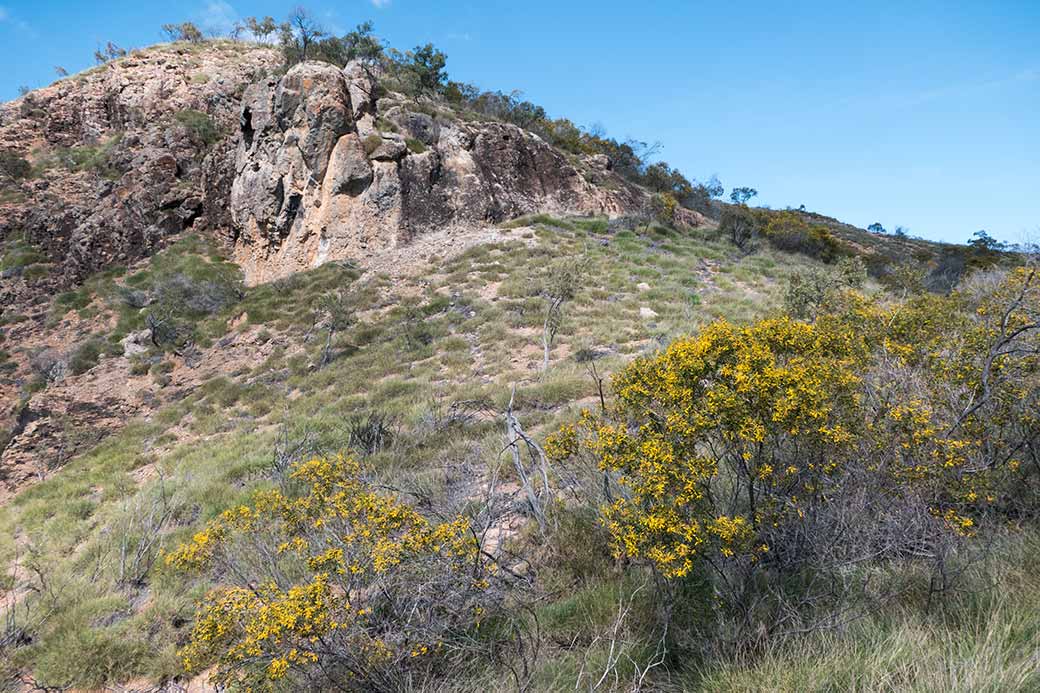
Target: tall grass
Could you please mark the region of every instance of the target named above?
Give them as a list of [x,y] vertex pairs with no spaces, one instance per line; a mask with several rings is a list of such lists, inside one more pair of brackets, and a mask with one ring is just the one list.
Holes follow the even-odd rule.
[[1040,691],[1040,538],[1032,532],[1004,539],[987,562],[977,567],[964,592],[953,596],[947,604],[930,614],[915,605],[899,605],[864,618],[842,633],[825,633],[775,642],[760,656],[751,661],[714,662],[694,672],[681,682],[680,689],[720,692],[754,691],[857,692],[890,691],[960,693]]

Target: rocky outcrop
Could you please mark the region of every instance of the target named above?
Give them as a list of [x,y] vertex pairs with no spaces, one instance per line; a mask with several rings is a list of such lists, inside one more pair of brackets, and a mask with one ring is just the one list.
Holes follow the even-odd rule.
[[0,203],[0,242],[11,232],[24,232],[28,240],[48,253],[61,270],[51,278],[66,286],[112,264],[124,264],[154,252],[168,236],[190,227],[215,228],[228,221],[225,207],[233,171],[227,143],[236,134],[240,97],[246,85],[279,65],[277,51],[238,44],[215,43],[204,50],[181,44],[153,47],[55,83],[0,106],[0,148],[34,163],[34,177],[7,187]]
[[637,205],[643,197],[606,168],[596,171],[597,183],[591,182],[574,163],[538,137],[513,125],[436,117],[410,109],[408,101],[392,95],[375,100],[375,86],[364,68],[353,64],[342,71],[325,63],[302,63],[278,80],[269,79],[247,88],[241,110],[239,141],[230,201],[235,256],[250,283],[267,281],[335,259],[355,258],[407,242],[416,235],[444,225],[494,223],[530,212],[618,214]]

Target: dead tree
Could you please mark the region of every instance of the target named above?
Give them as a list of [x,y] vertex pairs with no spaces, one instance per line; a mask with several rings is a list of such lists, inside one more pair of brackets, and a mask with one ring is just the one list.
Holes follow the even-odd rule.
[[[507,442],[506,449],[510,451],[514,466],[531,510],[539,525],[540,530],[544,532],[547,526],[545,508],[551,497],[548,472],[548,459],[542,447],[525,432],[514,411],[516,389],[515,384],[512,389],[510,400],[505,413],[505,433]],[[524,459],[524,449],[527,454],[527,463]]]
[[172,509],[169,504],[164,477],[159,475],[157,496],[145,507],[141,499],[126,512],[127,523],[123,528],[119,543],[119,569],[118,584],[132,586],[143,586],[158,556],[164,529],[172,518]]

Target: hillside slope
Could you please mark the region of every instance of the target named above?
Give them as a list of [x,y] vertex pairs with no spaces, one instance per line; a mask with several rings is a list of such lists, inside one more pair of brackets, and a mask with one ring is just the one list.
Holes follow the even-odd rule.
[[[480,237],[480,226],[534,211],[616,214],[638,206],[644,195],[597,162],[575,162],[513,124],[464,122],[449,110],[432,117],[398,93],[378,93],[374,77],[356,65],[345,72],[325,63],[304,63],[281,77],[274,76],[280,57],[275,50],[229,42],[174,44],[143,50],[22,97],[0,111],[0,145],[9,157],[28,162],[29,172],[5,183],[0,232],[6,267],[0,280],[8,342],[19,346],[5,351],[6,376],[0,386],[0,430],[6,431],[0,453],[0,494],[37,476],[45,458],[74,455],[164,396],[136,386],[119,387],[129,370],[108,364],[107,384],[94,388],[68,387],[69,362],[86,344],[92,360],[109,355],[128,355],[138,347],[120,342],[147,327],[139,311],[158,298],[155,287],[144,287],[133,297],[115,276],[189,229],[203,234],[242,268],[247,285],[278,278],[331,261],[361,261],[433,230],[453,227],[459,234]],[[124,315],[114,322],[82,282],[102,270],[108,305]],[[219,305],[237,291],[235,273],[216,271],[226,290],[213,299]],[[58,387],[34,395],[35,391],[53,382]],[[190,361],[210,361],[209,356],[192,355]],[[47,297],[66,289],[53,303]]]
[[[711,201],[703,215],[621,173],[608,156],[562,150],[522,127],[482,116],[441,98],[406,96],[374,65],[303,62],[285,70],[270,47],[216,41],[153,46],[0,106],[0,149],[29,166],[3,178],[0,199],[0,608],[0,690],[211,691],[222,653],[204,647],[239,629],[204,609],[226,603],[235,622],[272,594],[250,573],[260,564],[294,587],[273,603],[312,615],[332,602],[351,619],[332,649],[362,658],[324,678],[282,678],[312,663],[301,654],[245,653],[228,680],[272,690],[342,690],[668,690],[1016,688],[1039,685],[1034,615],[1001,620],[1001,609],[1035,614],[1034,530],[988,535],[1004,564],[970,563],[971,586],[1001,578],[1014,593],[962,599],[935,613],[915,609],[940,590],[908,551],[865,578],[910,585],[856,629],[810,630],[805,642],[774,635],[758,612],[743,616],[759,640],[738,641],[723,615],[722,591],[698,574],[675,582],[612,543],[612,528],[575,479],[587,471],[609,496],[620,488],[607,463],[581,470],[553,461],[542,491],[531,484],[552,433],[614,411],[611,377],[714,324],[816,327],[790,319],[792,286],[808,288],[824,325],[863,321],[835,342],[851,344],[878,329],[866,322],[885,311],[897,337],[879,339],[885,359],[906,358],[917,332],[986,317],[970,310],[1000,283],[988,275],[960,298],[921,294],[918,305],[886,290],[911,256],[921,279],[946,275],[948,246],[874,235],[820,215],[755,210],[765,222],[746,247],[736,247],[724,225],[730,207]],[[272,539],[284,528],[347,518],[356,537],[382,532],[368,562],[293,554],[300,544]],[[299,577],[338,559],[341,575],[380,576],[303,605]],[[845,383],[919,385],[927,359],[859,371]],[[363,470],[330,492],[307,496],[299,464],[337,479],[327,463]],[[237,521],[246,529],[215,571],[193,563]],[[272,611],[241,630],[287,633],[307,619],[293,611]],[[1036,398],[1035,374],[1024,367],[1015,401],[1021,407]],[[392,599],[366,614],[366,600],[382,593],[406,596],[411,610],[394,612]],[[445,557],[466,562],[461,584],[438,572]],[[332,517],[306,515],[315,499],[340,502]],[[799,426],[780,429],[800,457],[817,453],[797,440]],[[890,658],[848,656],[862,647],[893,648]],[[251,503],[277,511],[269,523],[249,518]],[[946,667],[951,649],[982,674]],[[654,421],[619,427],[618,434],[655,429]],[[932,529],[943,522],[924,512],[913,520]],[[230,595],[218,591],[241,577],[247,588]],[[951,385],[940,395],[957,404],[964,392]],[[769,563],[761,551],[741,566]],[[1003,495],[1003,476],[987,491]]]

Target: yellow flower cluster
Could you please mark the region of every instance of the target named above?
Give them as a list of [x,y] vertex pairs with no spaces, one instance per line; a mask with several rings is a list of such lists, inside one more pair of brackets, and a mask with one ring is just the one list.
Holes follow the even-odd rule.
[[[548,437],[546,451],[561,464],[579,456],[590,457],[620,489],[602,511],[618,555],[648,560],[666,577],[682,577],[695,568],[698,559],[758,560],[769,551],[766,529],[801,520],[835,496],[851,472],[874,474],[880,487],[921,500],[957,535],[974,532],[973,511],[995,500],[996,464],[979,462],[993,457],[994,431],[1036,431],[1040,426],[1040,408],[1022,403],[1037,402],[1040,350],[992,347],[1038,314],[1035,291],[1023,309],[1028,270],[1014,271],[976,314],[965,295],[923,295],[885,307],[850,292],[838,313],[823,313],[812,323],[777,317],[739,328],[722,320],[672,344],[663,353],[633,362],[613,378],[614,405],[603,417],[584,416]],[[1001,472],[1016,472],[1020,462],[1012,459]],[[985,395],[986,410],[972,408]],[[997,308],[1017,301],[1017,311]]]
[[[434,565],[457,574],[459,588],[472,593],[488,589],[489,583],[479,571],[478,548],[464,517],[435,525],[394,497],[373,491],[363,480],[357,460],[341,457],[312,459],[297,465],[290,478],[307,491],[299,496],[276,490],[257,492],[251,504],[229,509],[165,558],[167,565],[188,570],[228,567],[250,541],[277,547],[264,582],[221,587],[211,593],[200,607],[189,644],[180,652],[185,670],[196,671],[217,662],[216,683],[266,690],[296,669],[308,668],[337,652],[349,651],[369,666],[379,666],[398,655],[416,657],[427,653],[436,642],[404,642],[391,644],[373,628],[371,603],[415,566],[432,570]],[[303,575],[303,579],[288,579],[287,575]],[[271,534],[280,540],[269,544]],[[239,564],[233,572],[246,570]]]

